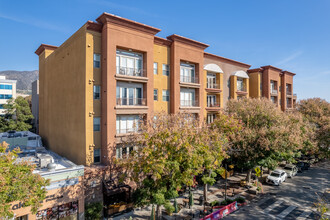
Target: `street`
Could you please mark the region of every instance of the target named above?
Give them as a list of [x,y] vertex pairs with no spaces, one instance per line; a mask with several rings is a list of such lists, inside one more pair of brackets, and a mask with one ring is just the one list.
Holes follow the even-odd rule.
[[247,206],[242,208],[226,217],[227,220],[242,219],[252,220],[257,219],[297,219],[301,220],[306,219],[317,219],[316,215],[313,211],[313,203],[317,198],[316,192],[321,194],[325,189],[330,187],[330,167],[329,162],[322,162],[324,163],[319,163],[313,166],[308,170],[298,174],[292,178],[287,178],[285,182],[280,186],[274,186],[264,185],[264,189],[266,194],[257,201],[253,202]]

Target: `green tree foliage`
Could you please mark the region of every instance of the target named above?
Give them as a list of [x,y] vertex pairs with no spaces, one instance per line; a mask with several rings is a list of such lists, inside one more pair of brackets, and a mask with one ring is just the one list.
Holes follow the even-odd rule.
[[168,115],[164,114],[159,114],[156,119],[141,125],[141,133],[133,137],[130,141],[135,142],[138,147],[131,155],[128,159],[124,159],[117,162],[125,169],[124,177],[128,177],[136,183],[138,188],[135,194],[136,201],[136,205],[141,206],[149,204],[157,204],[157,216],[159,216],[160,206],[167,204],[169,200],[178,196],[178,191],[184,186],[191,187],[194,183],[194,176],[203,173],[204,167],[203,151],[206,151],[208,144],[205,139],[201,138],[203,129],[200,126],[199,121],[194,119],[191,115],[185,114]]
[[250,179],[251,169],[258,165],[270,168],[275,168],[279,160],[291,160],[303,147],[305,143],[308,146],[306,127],[300,114],[288,114],[283,112],[267,99],[243,99],[241,100],[229,100],[226,111],[228,114],[232,115],[243,123],[243,129],[239,132],[234,133],[231,137],[232,147],[232,151],[231,155],[235,158],[239,167],[247,168],[249,171],[247,178],[249,182]]
[[41,206],[41,201],[43,201],[46,195],[46,191],[45,187],[49,184],[49,181],[44,179],[38,174],[32,174],[35,167],[27,162],[17,162],[17,156],[19,152],[19,148],[12,151],[8,151],[8,146],[4,141],[0,146],[0,218],[11,217],[14,215],[10,209],[10,203],[16,201],[20,201],[26,206],[31,206],[31,213],[36,213],[38,208]]
[[314,139],[317,144],[318,149],[318,153],[323,157],[330,158],[330,103],[325,100],[318,98],[310,98],[312,99],[307,99],[299,101],[297,108],[298,110],[311,125],[313,126],[315,134],[315,139]]
[[101,202],[95,202],[97,203],[93,203],[86,205],[85,212],[85,216],[86,220],[90,220],[101,219],[102,215],[102,213],[103,207]]
[[4,105],[5,112],[6,123],[4,129],[6,131],[10,130],[21,131],[25,131],[31,129],[32,127],[30,123],[33,118],[33,116],[30,109],[29,104],[25,98],[18,96],[15,100],[13,99],[8,100],[8,103]]

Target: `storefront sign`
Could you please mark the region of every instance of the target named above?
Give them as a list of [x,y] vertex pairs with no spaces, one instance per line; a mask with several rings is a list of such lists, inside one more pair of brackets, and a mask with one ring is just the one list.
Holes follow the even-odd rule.
[[[53,195],[50,195],[46,196],[45,200],[44,201],[40,201],[42,202],[40,203],[47,202],[63,198],[65,196],[61,195],[56,196],[54,193]],[[25,207],[23,202],[19,202],[18,204],[14,204],[12,207],[12,210],[15,210]]]
[[222,208],[215,212],[214,212],[202,219],[201,220],[205,219],[206,220],[216,220],[220,219],[236,210],[237,210],[237,203],[236,201]]

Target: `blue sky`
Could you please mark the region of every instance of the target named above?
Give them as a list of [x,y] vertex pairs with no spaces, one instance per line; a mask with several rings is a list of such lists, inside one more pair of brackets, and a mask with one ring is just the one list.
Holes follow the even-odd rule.
[[164,1],[124,0],[119,1],[101,0],[58,0],[54,1],[36,0],[27,1],[5,0],[0,0],[0,70],[33,70],[38,69],[38,57],[33,53],[41,43],[60,45],[88,20],[95,20],[101,13],[106,12],[114,14],[162,29],[158,36],[165,37],[174,33],[206,43],[211,46],[205,51],[250,64],[252,68],[270,64],[297,74],[294,79],[294,92],[298,94],[298,98],[320,97],[330,101],[330,0],[278,0],[274,1],[256,0],[232,0],[174,1],[170,0]]

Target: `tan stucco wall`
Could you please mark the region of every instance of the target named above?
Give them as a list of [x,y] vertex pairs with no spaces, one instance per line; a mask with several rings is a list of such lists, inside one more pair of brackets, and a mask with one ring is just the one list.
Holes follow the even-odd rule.
[[[86,164],[86,152],[89,144],[86,140],[86,129],[90,126],[91,121],[87,113],[93,109],[86,105],[86,94],[90,92],[91,86],[87,86],[86,63],[86,28],[84,26],[53,52],[49,50],[42,52],[39,57],[40,103],[39,107],[40,121],[40,134],[48,147],[59,154],[68,158],[77,164]],[[89,138],[92,136],[89,133]]]
[[94,147],[95,148],[101,149],[101,131],[93,131],[93,118],[94,117],[101,117],[101,100],[93,100],[93,86],[96,85],[101,86],[101,68],[94,68],[93,59],[94,53],[101,54],[101,33],[88,30],[86,34],[86,43],[87,47],[86,52],[86,78],[87,82],[86,93],[86,108],[91,112],[93,112],[93,117],[90,117],[89,118],[89,114],[86,114],[86,141],[88,146],[93,144],[93,147],[87,149],[89,153],[86,155],[87,159],[87,164],[94,163],[93,158]]
[[230,99],[231,95],[230,87],[231,83],[230,77],[233,72],[240,70],[247,71],[248,68],[245,64],[244,66],[238,63],[233,62],[229,61],[225,61],[224,59],[219,59],[215,57],[205,56],[204,57],[204,65],[212,63],[216,64],[222,69],[224,73],[222,74],[223,78],[223,81],[221,85],[223,100],[222,108],[225,108],[229,99]]
[[154,62],[158,62],[158,74],[154,76],[154,89],[158,89],[158,101],[154,101],[154,111],[157,112],[162,112],[169,113],[170,103],[171,100],[168,102],[162,100],[162,91],[165,90],[170,90],[170,83],[171,71],[169,76],[167,76],[163,75],[162,69],[162,65],[165,64],[170,64],[170,47],[167,46],[154,44]]
[[259,72],[249,73],[249,93],[250,97],[255,98],[260,98],[261,96],[260,86],[261,80],[261,74]]

